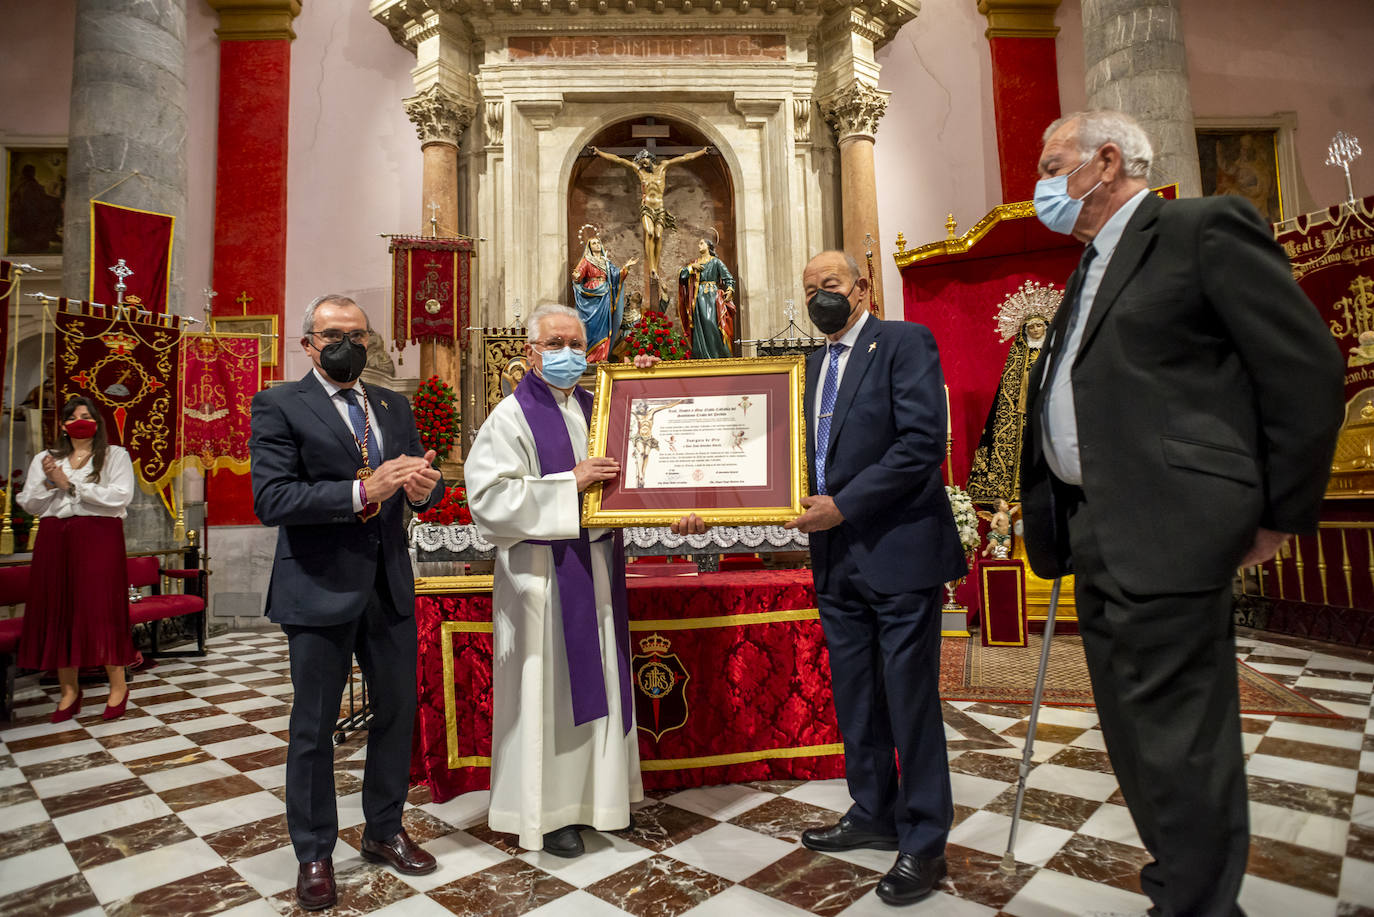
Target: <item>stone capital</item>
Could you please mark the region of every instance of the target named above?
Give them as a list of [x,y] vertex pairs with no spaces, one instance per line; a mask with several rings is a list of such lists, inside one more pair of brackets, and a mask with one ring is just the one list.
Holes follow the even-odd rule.
[[839,142],[860,138],[873,139],[879,122],[885,113],[890,92],[882,91],[864,81],[857,79],[818,100],[818,104],[827,121],[834,130]]
[[219,26],[215,31],[221,41],[263,40],[280,39],[294,40],[293,19],[301,13],[301,0],[207,0],[208,6],[218,14]]
[[457,146],[465,129],[475,115],[475,107],[440,85],[436,84],[403,101],[408,118],[415,124],[421,148],[433,143],[445,143]]
[[1059,29],[1053,21],[1061,0],[978,0],[978,11],[988,19],[988,27],[985,33],[986,37],[1052,38],[1058,35]]

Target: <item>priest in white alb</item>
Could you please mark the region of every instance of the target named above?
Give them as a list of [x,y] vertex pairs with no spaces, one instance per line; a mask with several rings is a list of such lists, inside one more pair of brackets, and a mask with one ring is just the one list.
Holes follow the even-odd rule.
[[[498,547],[493,590],[493,734],[489,825],[493,830],[517,835],[520,846],[572,858],[584,852],[580,829],[622,830],[631,824],[631,804],[643,799],[629,670],[630,652],[622,543],[616,531],[580,527],[580,495],[591,483],[615,478],[621,469],[613,458],[587,458],[592,396],[576,384],[585,368],[586,330],[574,309],[547,304],[531,314],[526,355],[530,368],[513,394],[500,402],[484,422],[464,464],[469,506],[481,534]],[[704,531],[697,517],[686,517],[673,529]],[[639,356],[635,365],[650,368],[658,358]]]

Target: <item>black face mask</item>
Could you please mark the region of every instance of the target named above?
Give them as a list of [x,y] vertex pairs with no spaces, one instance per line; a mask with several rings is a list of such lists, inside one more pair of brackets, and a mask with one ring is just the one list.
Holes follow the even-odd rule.
[[821,289],[816,291],[807,302],[808,314],[814,325],[824,334],[830,334],[839,331],[846,323],[854,305],[848,300],[848,293],[852,291],[857,282],[849,290],[843,293]]
[[346,339],[329,344],[319,350],[321,366],[330,378],[340,384],[348,384],[358,379],[367,363],[367,348]]

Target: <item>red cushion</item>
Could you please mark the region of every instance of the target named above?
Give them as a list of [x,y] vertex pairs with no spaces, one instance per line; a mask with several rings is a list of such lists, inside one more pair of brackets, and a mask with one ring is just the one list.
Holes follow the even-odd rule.
[[0,567],[0,605],[15,605],[25,603],[27,599],[30,568],[28,564]]
[[159,596],[144,597],[142,601],[130,604],[130,624],[140,624],[155,620],[197,613],[205,608],[205,602],[197,596],[183,595],[163,595]]
[[128,580],[130,585],[137,587],[152,586],[159,583],[159,567],[158,558],[153,556],[129,557],[127,561]]
[[22,617],[0,620],[0,653],[12,654],[16,651],[22,629]]

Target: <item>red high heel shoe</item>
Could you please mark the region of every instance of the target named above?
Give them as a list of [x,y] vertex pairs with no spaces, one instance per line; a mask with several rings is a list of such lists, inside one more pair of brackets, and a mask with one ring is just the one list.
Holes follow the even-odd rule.
[[102,714],[102,720],[113,720],[119,718],[125,713],[130,692],[128,687],[126,686],[125,696],[118,705],[107,705]]
[[50,722],[55,724],[70,720],[78,714],[82,705],[82,693],[79,688],[76,697],[73,703],[69,706],[65,708],[55,710],[51,716]]

